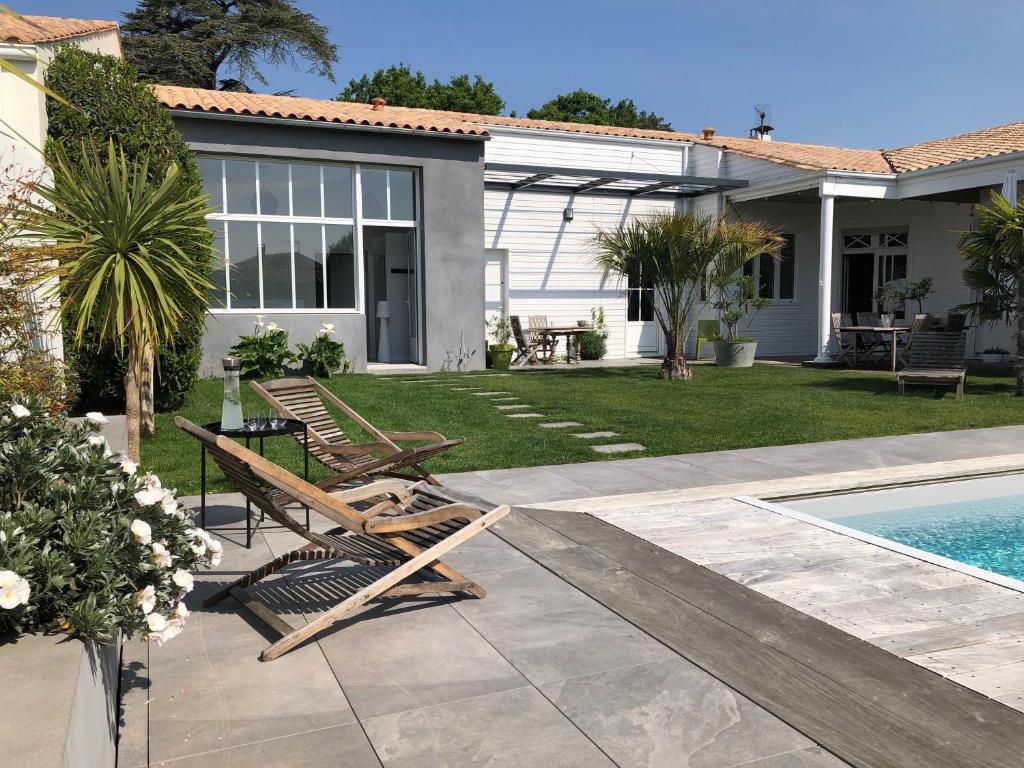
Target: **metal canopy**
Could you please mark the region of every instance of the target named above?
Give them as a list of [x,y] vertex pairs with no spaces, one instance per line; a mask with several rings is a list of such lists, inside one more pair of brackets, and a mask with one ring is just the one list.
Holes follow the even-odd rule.
[[551,167],[503,163],[485,163],[485,189],[514,190],[527,188],[532,192],[554,192],[558,193],[673,198],[688,197],[726,190],[747,187],[749,181],[722,178],[629,171],[616,171],[592,169]]

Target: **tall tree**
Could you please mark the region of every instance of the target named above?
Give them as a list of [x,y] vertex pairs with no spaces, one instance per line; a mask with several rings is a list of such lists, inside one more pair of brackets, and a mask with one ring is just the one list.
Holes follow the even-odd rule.
[[142,79],[158,83],[214,89],[221,85],[220,72],[224,67],[232,74],[224,79],[236,89],[248,80],[267,83],[260,67],[261,62],[273,65],[289,63],[296,67],[299,59],[309,62],[308,71],[333,80],[332,66],[337,60],[337,48],[328,38],[328,29],[319,23],[314,16],[298,9],[294,0],[140,0],[136,9],[125,14],[122,35],[125,57],[136,67]]
[[376,97],[384,98],[389,105],[497,115],[504,109],[505,102],[495,91],[493,83],[483,80],[481,76],[464,74],[453,76],[446,84],[437,79],[430,83],[421,71],[413,72],[407,64],[400,64],[375,71],[372,76],[364,74],[360,79],[351,79],[337,100],[369,103]]
[[653,113],[638,110],[634,102],[627,98],[616,103],[584,90],[577,90],[557,96],[539,107],[530,110],[526,115],[530,118],[565,122],[584,123],[653,130],[672,130],[671,125],[663,118]]

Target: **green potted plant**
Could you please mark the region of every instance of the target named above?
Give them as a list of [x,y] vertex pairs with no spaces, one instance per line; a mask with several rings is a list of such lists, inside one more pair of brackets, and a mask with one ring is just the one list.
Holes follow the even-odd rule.
[[739,324],[745,317],[754,315],[761,309],[770,304],[770,299],[757,297],[756,284],[752,275],[743,275],[720,280],[712,286],[714,299],[712,306],[719,310],[721,320],[726,326],[726,335],[713,340],[716,357],[716,364],[720,367],[752,367],[755,358],[757,343],[753,337],[739,335]]
[[289,350],[288,333],[273,322],[265,323],[262,315],[257,315],[253,334],[241,336],[238,343],[230,348],[230,353],[241,359],[241,375],[246,378],[274,378],[283,375],[285,363],[296,362],[297,356]]
[[349,367],[344,344],[331,338],[335,328],[334,324],[324,323],[311,344],[298,344],[297,347],[300,357],[312,367],[315,377],[329,378],[338,371],[347,372]]
[[902,305],[902,291],[895,281],[889,281],[879,286],[874,293],[874,299],[878,306],[880,311],[880,321],[883,327],[892,327],[895,320],[895,316],[894,311],[897,307]]
[[935,293],[932,277],[923,277],[921,280],[907,284],[899,293],[897,297],[901,305],[908,301],[917,301],[918,314],[923,314],[923,300]]
[[487,321],[488,332],[494,343],[489,345],[488,351],[492,367],[497,370],[509,370],[515,347],[510,343],[513,333],[510,319],[505,316],[498,315]]
[[1008,362],[1010,353],[1007,349],[1000,347],[988,347],[979,356],[981,362],[988,364],[1004,364]]
[[580,334],[580,357],[585,360],[601,360],[607,353],[607,342],[608,334],[603,306],[591,308],[591,321],[589,329]]

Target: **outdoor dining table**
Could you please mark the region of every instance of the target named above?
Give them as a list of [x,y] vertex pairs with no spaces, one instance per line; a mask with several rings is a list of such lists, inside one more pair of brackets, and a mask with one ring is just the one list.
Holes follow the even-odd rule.
[[[894,373],[897,368],[897,362],[898,358],[896,341],[899,334],[909,333],[910,327],[886,326],[871,326],[857,325],[855,326],[840,326],[839,333],[852,333],[858,336],[865,333],[875,333],[891,336],[890,342],[891,354],[891,369]],[[856,366],[857,360],[857,345],[854,343],[853,352],[853,365]]]
[[[592,329],[589,325],[585,326],[573,325],[575,326],[552,326],[531,328],[532,332],[539,335],[551,337],[554,341],[560,336],[566,336],[567,359],[567,363],[579,363],[581,359],[581,353],[580,334]],[[548,362],[554,362],[552,357]]]

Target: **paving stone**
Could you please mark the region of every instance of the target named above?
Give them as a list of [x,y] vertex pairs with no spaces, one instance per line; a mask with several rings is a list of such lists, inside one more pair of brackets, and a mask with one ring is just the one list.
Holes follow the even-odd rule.
[[618,436],[618,433],[611,431],[595,431],[597,432],[583,433],[575,433],[573,436],[584,439],[589,439],[606,438]]
[[467,391],[474,392],[481,389],[478,387],[451,387],[452,391]]
[[506,415],[510,418],[542,418],[544,415],[537,413],[508,413],[504,415]]
[[554,429],[581,426],[581,423],[573,421],[564,421],[560,422],[555,422],[539,424],[543,428]]
[[497,409],[503,411],[508,411],[521,409],[528,408],[532,407],[527,404],[509,404],[507,405],[500,405],[496,406]]
[[499,395],[508,395],[512,393],[505,391],[481,391],[473,393],[475,396],[492,397]]
[[638,443],[629,442],[624,443],[597,445],[589,446],[596,452],[607,454],[614,454],[646,450],[644,446]]
[[494,398],[491,402],[504,402],[517,401],[522,398],[516,397],[501,397],[499,398]]

